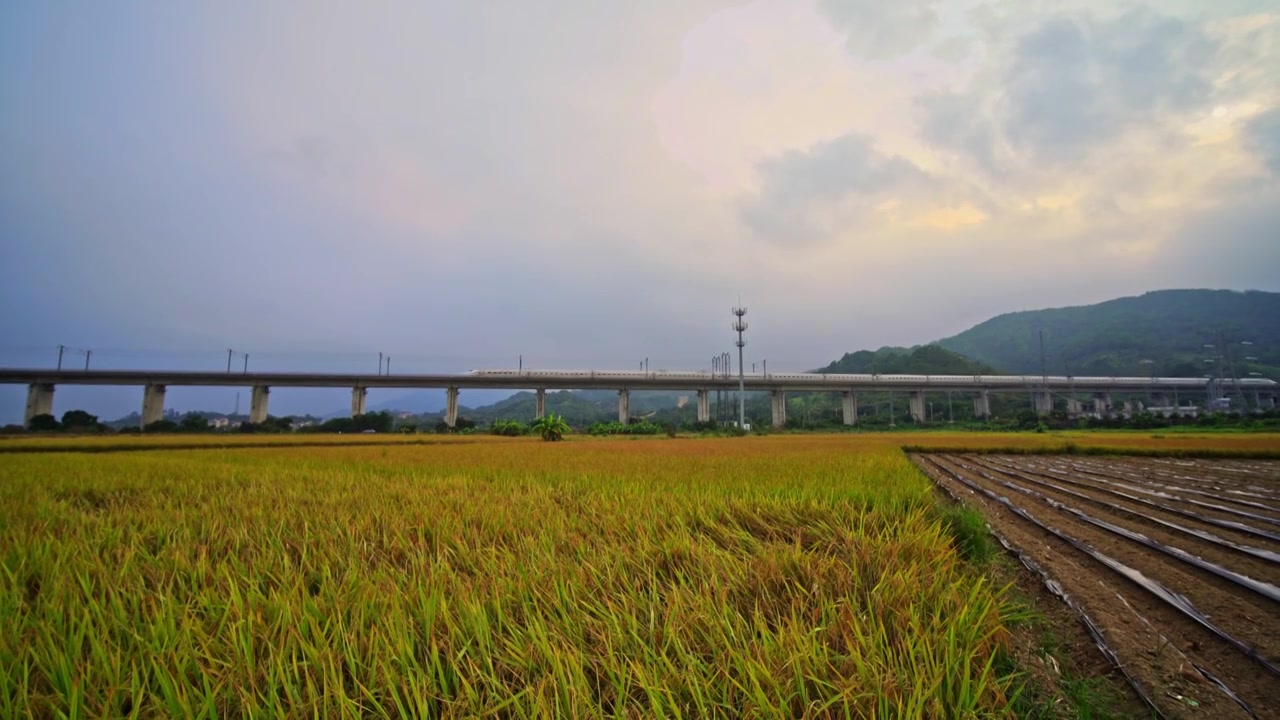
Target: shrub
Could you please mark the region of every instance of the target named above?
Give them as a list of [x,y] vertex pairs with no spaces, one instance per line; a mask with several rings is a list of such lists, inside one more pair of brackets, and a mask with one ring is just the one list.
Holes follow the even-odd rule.
[[489,429],[490,433],[495,435],[512,437],[525,435],[529,432],[529,428],[526,424],[516,420],[495,420],[491,424]]

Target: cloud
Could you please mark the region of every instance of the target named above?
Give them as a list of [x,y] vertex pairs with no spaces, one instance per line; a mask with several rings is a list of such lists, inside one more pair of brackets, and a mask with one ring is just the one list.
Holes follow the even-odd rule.
[[1246,145],[1250,151],[1257,155],[1276,177],[1280,179],[1280,106],[1255,116],[1246,126],[1244,136]]
[[1190,215],[1179,227],[1145,271],[1155,272],[1185,286],[1229,287],[1244,289],[1275,289],[1275,269],[1280,266],[1280,243],[1276,243],[1276,228],[1280,226],[1280,188],[1274,187],[1242,192],[1238,198],[1210,210]]
[[914,164],[900,156],[884,154],[876,150],[871,139],[863,135],[849,134],[804,150],[794,150],[759,163],[760,191],[742,207],[742,219],[761,237],[774,242],[815,239],[931,185],[933,180]]
[[[48,364],[58,343],[94,349],[94,365],[218,368],[232,346],[265,369],[338,371],[369,368],[385,350],[403,373],[503,365],[629,367],[645,356],[661,367],[698,367],[727,344],[726,310],[739,294],[753,308],[749,353],[777,368],[812,368],[855,348],[926,341],[1008,309],[1095,301],[1172,284],[1276,287],[1273,244],[1261,168],[1276,170],[1280,19],[1266,2],[1179,0],[916,0],[795,3],[791,0],[691,0],[662,3],[415,3],[357,7],[340,0],[316,0],[299,10],[216,3],[185,11],[154,4],[69,9],[50,3],[0,3],[0,108],[0,219],[0,307],[0,337],[34,352],[19,356],[0,348],[0,364]],[[828,309],[859,306],[859,322],[833,330]],[[0,413],[21,411],[21,387]],[[132,393],[116,415],[139,407]]]
[[936,0],[822,0],[821,6],[834,25],[844,32],[847,48],[854,55],[871,58],[885,58],[909,52],[928,41],[939,22],[938,6],[942,3]]
[[1140,8],[1102,19],[1087,12],[1056,15],[1043,20],[1007,47],[995,47],[987,67],[964,92],[937,94],[920,99],[922,135],[939,146],[963,154],[990,171],[1007,164],[1071,163],[1137,126],[1163,125],[1208,103],[1213,93],[1212,62],[1218,47],[1200,25]]

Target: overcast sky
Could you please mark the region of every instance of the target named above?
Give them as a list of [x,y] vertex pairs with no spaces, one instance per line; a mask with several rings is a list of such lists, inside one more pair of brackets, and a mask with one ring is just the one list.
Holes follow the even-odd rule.
[[[1004,311],[1089,303],[1171,286],[1280,290],[1280,5],[1272,0],[1166,0],[1143,2],[864,0],[453,2],[48,3],[31,0],[0,4],[0,365],[51,365],[59,344],[92,350],[95,367],[225,368],[227,348],[249,353],[251,368],[375,370],[380,350],[403,372],[514,366],[520,353],[531,367],[702,367],[731,345],[729,309],[739,298],[749,307],[748,362],[767,357],[778,370],[815,368],[851,350],[934,341]],[[108,417],[135,409],[141,390],[84,391],[59,391],[57,413],[81,403]],[[333,410],[348,401],[334,392],[293,395],[288,412]],[[20,419],[25,387],[0,389],[0,422]],[[211,396],[173,391],[169,405],[189,410]]]

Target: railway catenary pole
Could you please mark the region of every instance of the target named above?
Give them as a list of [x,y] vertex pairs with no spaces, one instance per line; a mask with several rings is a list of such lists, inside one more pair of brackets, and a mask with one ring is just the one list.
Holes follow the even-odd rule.
[[742,335],[749,326],[743,318],[747,312],[746,306],[734,307],[732,311],[737,318],[732,326],[738,335],[736,345],[739,351],[739,395],[738,399],[739,419],[738,428],[745,428],[745,392],[743,368],[743,357],[745,342]]
[[[719,423],[720,417],[720,389],[716,386],[715,393],[715,407],[714,412],[717,424]],[[719,362],[720,358],[718,356],[712,358],[712,377],[714,378],[718,373]]]
[[[731,392],[727,389],[723,391],[724,401],[724,422],[731,422],[732,412],[732,401]],[[724,373],[724,376],[727,380],[732,374],[731,352],[724,352],[722,355],[723,360],[721,366]]]

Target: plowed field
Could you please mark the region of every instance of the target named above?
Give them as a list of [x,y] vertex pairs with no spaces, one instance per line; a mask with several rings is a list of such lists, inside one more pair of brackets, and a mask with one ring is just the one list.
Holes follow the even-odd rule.
[[1003,542],[1062,588],[1138,689],[1169,717],[1277,717],[1280,704],[1280,462],[930,454],[914,458],[948,493],[981,510]]

